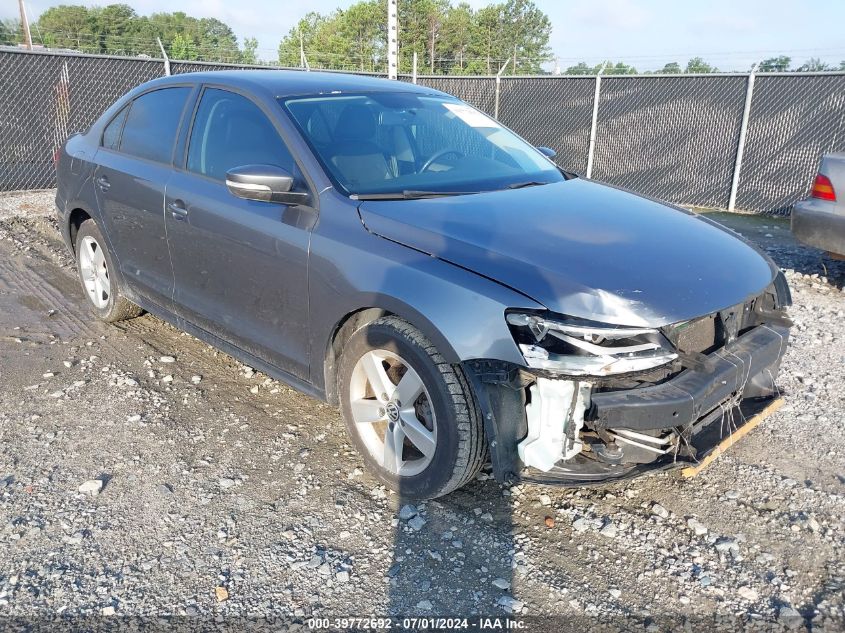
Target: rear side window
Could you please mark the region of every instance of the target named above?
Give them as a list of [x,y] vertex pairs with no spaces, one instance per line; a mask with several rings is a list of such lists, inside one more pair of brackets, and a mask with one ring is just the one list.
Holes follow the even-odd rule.
[[134,100],[127,115],[120,143],[120,151],[138,157],[160,162],[169,162],[183,109],[190,91],[187,86],[162,89],[147,93]]
[[206,89],[203,93],[196,115],[191,134],[187,166],[188,170],[221,181],[225,180],[227,171],[235,167],[253,164],[275,165],[294,173],[294,160],[271,122],[259,107],[246,97],[220,89]]
[[108,149],[117,150],[123,125],[130,107],[127,105],[122,108],[118,114],[114,116],[104,130],[102,138],[102,146]]

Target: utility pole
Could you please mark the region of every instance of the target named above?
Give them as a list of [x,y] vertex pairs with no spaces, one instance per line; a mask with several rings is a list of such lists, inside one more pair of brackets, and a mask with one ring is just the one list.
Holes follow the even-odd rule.
[[398,75],[398,11],[397,0],[388,0],[387,5],[387,21],[388,43],[388,79],[396,80]]
[[27,15],[26,10],[24,4],[24,0],[18,0],[19,8],[20,12],[21,22],[24,34],[24,38],[27,49],[32,50],[32,41],[30,29]]
[[300,67],[308,71],[311,70],[306,57],[304,50],[304,42],[301,28],[299,28],[300,52]]

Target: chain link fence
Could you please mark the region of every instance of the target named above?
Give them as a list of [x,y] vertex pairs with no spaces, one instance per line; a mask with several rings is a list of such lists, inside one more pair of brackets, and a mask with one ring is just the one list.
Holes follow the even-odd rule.
[[[793,203],[805,196],[822,153],[845,150],[845,73],[775,73],[750,76],[744,74],[580,77],[572,76],[504,77],[420,76],[417,83],[455,95],[499,119],[534,144],[552,147],[558,152],[557,162],[567,169],[656,198],[684,205],[728,208],[733,197],[737,209],[786,214]],[[69,134],[86,128],[113,102],[132,87],[164,74],[163,60],[5,50],[0,50],[0,191],[54,187],[53,154]],[[172,74],[207,70],[249,68],[237,65],[171,61]],[[753,87],[744,136],[742,131],[750,83]],[[744,147],[738,178],[739,148]]]

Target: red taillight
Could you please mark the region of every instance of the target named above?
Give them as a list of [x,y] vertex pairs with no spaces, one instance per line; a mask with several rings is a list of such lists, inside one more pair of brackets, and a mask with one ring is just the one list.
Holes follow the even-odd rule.
[[58,164],[59,159],[61,150],[62,149],[58,148],[54,150],[53,158],[53,162],[54,166],[57,166]]
[[811,197],[829,201],[836,201],[836,195],[832,183],[828,177],[822,174],[817,174],[814,181],[811,192]]

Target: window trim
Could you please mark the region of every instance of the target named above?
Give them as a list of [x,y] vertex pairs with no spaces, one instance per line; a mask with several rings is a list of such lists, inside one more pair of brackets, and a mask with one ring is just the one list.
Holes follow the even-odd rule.
[[[203,96],[207,90],[214,89],[232,93],[243,97],[255,105],[267,118],[288,151],[302,176],[303,184],[310,196],[310,203],[309,208],[319,211],[319,197],[316,193],[317,189],[312,177],[306,169],[297,151],[294,150],[287,133],[269,108],[245,89],[222,83],[208,82],[199,84],[199,90],[192,107],[192,111],[189,116],[185,141],[180,156],[174,156],[173,168],[189,176],[199,178],[225,187],[225,183],[205,175],[187,169],[187,160],[197,115]],[[281,203],[271,203],[286,206],[291,206]],[[273,102],[277,103],[274,98]]]

